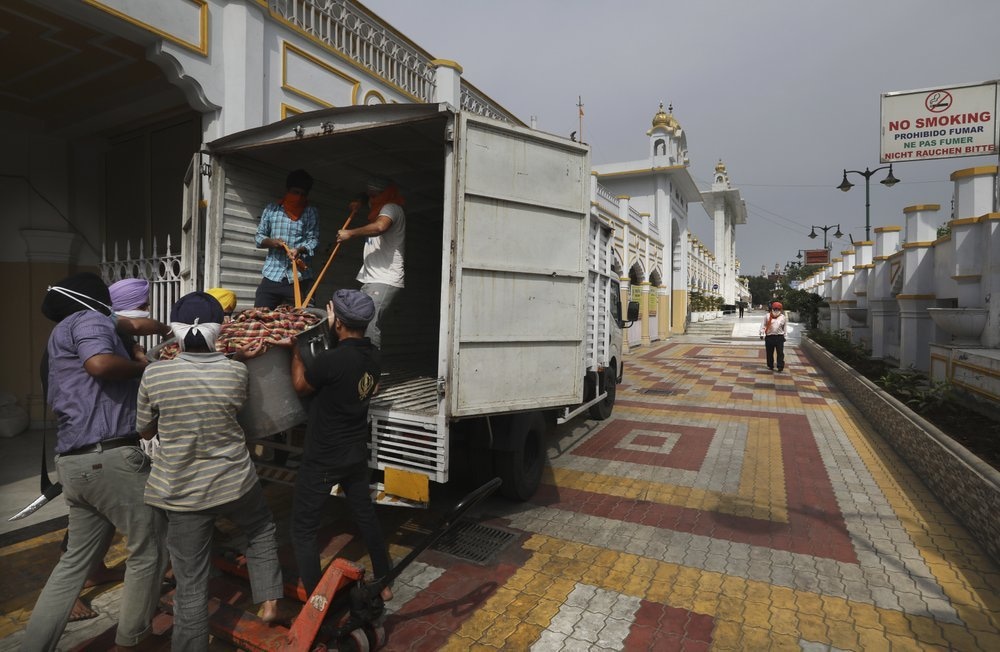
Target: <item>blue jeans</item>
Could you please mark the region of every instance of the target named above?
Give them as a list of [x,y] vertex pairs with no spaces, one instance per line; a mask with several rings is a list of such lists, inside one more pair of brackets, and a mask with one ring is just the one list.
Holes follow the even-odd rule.
[[381,348],[381,335],[383,314],[390,308],[401,288],[385,284],[375,283],[366,283],[361,286],[361,291],[373,299],[375,306],[375,314],[368,326],[365,334],[377,348]]
[[211,564],[212,537],[216,518],[222,516],[236,523],[248,537],[246,556],[254,604],[282,597],[283,591],[281,572],[277,556],[276,529],[271,512],[264,500],[259,481],[245,495],[234,501],[208,509],[189,512],[166,511],[168,523],[167,543],[177,584],[174,602],[174,622],[171,644],[173,650],[196,651],[208,650],[209,640],[208,609],[208,587]]
[[150,634],[152,618],[157,607],[168,556],[161,550],[166,521],[161,511],[144,503],[144,491],[150,468],[150,460],[137,445],[78,455],[57,455],[56,464],[68,509],[68,546],[49,578],[34,607],[22,644],[23,650],[54,650],[64,630],[72,607],[91,569],[107,550],[107,544],[116,529],[126,536],[128,553],[115,642],[123,646],[135,646]]

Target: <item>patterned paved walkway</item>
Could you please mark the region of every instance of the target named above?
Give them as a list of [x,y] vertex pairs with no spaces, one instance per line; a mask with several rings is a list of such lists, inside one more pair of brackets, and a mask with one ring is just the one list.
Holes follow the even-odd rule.
[[[443,553],[428,551],[401,576],[388,620],[388,650],[668,650],[787,649],[916,650],[921,649],[1000,650],[1000,570],[819,371],[793,349],[787,350],[787,370],[779,375],[766,370],[759,341],[705,341],[677,338],[631,354],[613,417],[605,422],[577,420],[556,430],[542,489],[529,503],[515,505],[495,498],[484,507],[485,522],[516,533],[515,539],[488,566],[464,562]],[[47,568],[16,590],[0,588],[0,608],[8,615],[0,627],[0,649],[15,648],[19,630]],[[382,511],[398,559],[433,514]],[[0,549],[5,576],[13,557],[32,553],[30,542]],[[287,513],[287,494],[270,487],[270,499],[280,517]],[[339,553],[358,558],[364,554],[353,543]],[[52,545],[53,533],[35,546]]]

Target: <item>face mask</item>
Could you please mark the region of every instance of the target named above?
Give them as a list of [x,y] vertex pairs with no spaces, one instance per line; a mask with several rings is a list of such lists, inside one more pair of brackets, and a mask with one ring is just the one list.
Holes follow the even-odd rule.
[[772,311],[772,315],[775,316],[779,316],[780,314],[780,310],[774,309]]
[[121,311],[115,311],[117,316],[135,319],[142,318],[150,318],[150,311],[134,310],[123,310]]
[[289,192],[285,196],[282,201],[282,205],[289,218],[293,221],[297,221],[301,216],[304,211],[307,204],[307,200],[306,196]]

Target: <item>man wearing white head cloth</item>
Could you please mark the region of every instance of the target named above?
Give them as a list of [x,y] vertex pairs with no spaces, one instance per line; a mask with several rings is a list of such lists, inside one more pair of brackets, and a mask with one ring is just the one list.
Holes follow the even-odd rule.
[[[212,535],[216,518],[222,516],[236,523],[248,537],[247,558],[254,603],[263,603],[262,618],[268,622],[277,619],[277,601],[283,594],[273,517],[263,498],[261,486],[247,449],[245,435],[235,416],[247,397],[248,372],[245,365],[214,350],[224,316],[221,304],[212,296],[200,291],[183,296],[171,309],[171,326],[182,350],[176,359],[151,364],[139,385],[136,428],[145,439],[159,433],[160,445],[146,488],[145,503],[165,511],[168,524],[166,541],[176,579],[172,644],[174,650],[208,650],[209,637],[207,600]],[[240,352],[245,359],[254,353],[246,348]]]

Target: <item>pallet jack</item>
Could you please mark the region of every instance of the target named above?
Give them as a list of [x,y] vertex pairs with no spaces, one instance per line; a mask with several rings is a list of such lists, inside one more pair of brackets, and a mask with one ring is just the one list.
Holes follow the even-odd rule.
[[[365,652],[378,649],[385,643],[386,637],[383,625],[384,605],[380,595],[383,588],[391,583],[421,554],[452,529],[467,511],[494,492],[501,484],[501,478],[494,478],[467,495],[446,514],[429,534],[383,577],[371,582],[364,582],[364,569],[353,562],[337,558],[330,564],[312,595],[305,596],[301,586],[286,584],[285,591],[287,597],[304,601],[303,609],[288,627],[266,623],[255,616],[215,598],[209,602],[210,626],[213,635],[231,642],[242,649],[255,651],[326,652],[330,650]],[[246,566],[239,561],[216,560],[216,566],[230,573],[247,577]]]

